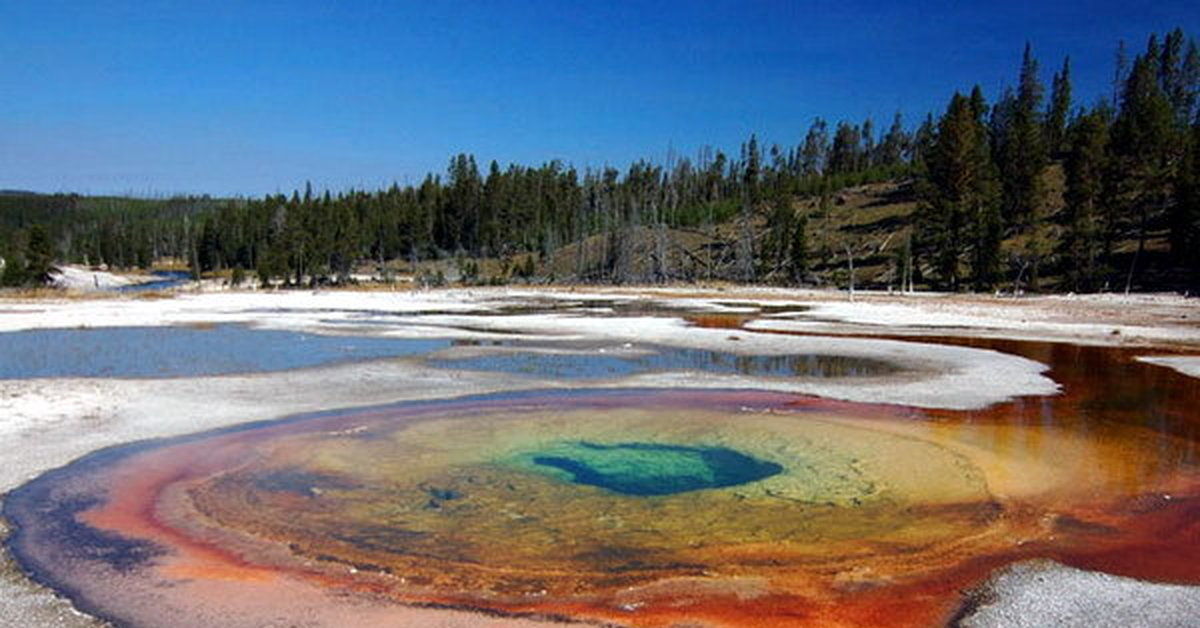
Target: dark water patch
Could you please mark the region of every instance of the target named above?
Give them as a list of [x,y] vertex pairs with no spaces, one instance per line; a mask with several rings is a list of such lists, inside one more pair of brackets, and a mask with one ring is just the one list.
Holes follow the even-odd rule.
[[[406,321],[398,319],[388,320],[363,318],[365,319],[320,319],[320,324],[327,326],[338,327],[344,333],[371,335],[384,328],[394,328],[434,330],[446,334],[466,332],[483,336],[490,336],[498,338],[509,338],[521,336],[539,336],[548,337],[556,335],[556,332],[534,332],[511,329],[495,329],[473,325],[446,325],[430,324],[419,321]],[[459,339],[452,342],[458,344],[466,341]]]
[[[353,321],[339,320],[332,323],[402,324],[423,316],[504,317],[526,316],[544,314],[578,314],[585,313],[590,316],[608,317],[625,316],[677,317],[707,311],[702,305],[680,305],[649,299],[574,299],[570,300],[534,300],[519,304],[483,304],[483,308],[465,310],[432,308],[401,311],[374,309],[308,308],[262,308],[249,311],[257,313],[339,313],[356,316]],[[766,312],[778,306],[746,304],[728,304],[734,306]],[[800,306],[789,306],[783,310],[798,312],[808,308]]]
[[191,273],[184,271],[155,271],[150,274],[158,279],[152,281],[116,287],[115,291],[123,293],[131,293],[146,292],[169,289],[186,284],[191,278]]
[[1076,534],[1087,534],[1111,536],[1120,533],[1119,529],[1115,527],[1101,523],[1081,519],[1068,515],[1060,515],[1055,517],[1053,521],[1055,528],[1065,533]]
[[777,315],[798,314],[812,310],[811,306],[791,304],[777,304],[753,302],[719,301],[715,301],[714,305],[731,308],[747,309],[751,309],[761,314],[768,315]]
[[584,312],[593,316],[675,316],[700,310],[701,308],[692,306],[671,304],[653,299],[638,299],[584,299],[536,301],[519,305],[505,305],[498,308],[495,312],[506,315],[526,315],[548,313],[579,313]]
[[637,442],[606,445],[586,442],[564,444],[533,456],[531,460],[535,464],[565,472],[574,483],[594,486],[625,495],[655,496],[739,485],[760,480],[780,473],[784,468],[777,463],[761,460],[734,450],[722,447],[706,447]]
[[581,379],[630,376],[645,373],[672,371],[699,371],[707,373],[771,377],[810,377],[823,378],[883,376],[895,374],[901,370],[899,366],[881,360],[825,354],[769,355],[744,355],[700,349],[668,347],[647,347],[651,351],[642,354],[614,355],[594,351],[576,353],[517,351],[461,358],[430,360],[431,365],[441,368],[500,372],[555,379]]
[[153,543],[132,539],[83,524],[78,519],[78,514],[94,507],[100,503],[100,499],[90,495],[79,495],[64,499],[41,501],[26,506],[40,510],[39,518],[44,528],[39,533],[43,541],[52,543],[69,558],[103,564],[120,573],[127,573],[164,554],[164,550]]
[[420,488],[433,498],[437,500],[449,501],[462,498],[464,495],[459,491],[452,489],[422,484]]
[[[5,542],[20,560],[21,550],[33,548],[48,552],[56,562],[71,563],[78,561],[103,565],[119,573],[128,573],[149,563],[165,553],[164,549],[151,542],[126,537],[116,533],[95,528],[81,521],[78,515],[103,503],[106,499],[84,481],[76,482],[65,468],[51,471],[7,494],[3,500],[0,514],[13,525],[13,532]],[[99,452],[76,462],[72,471],[86,473],[103,465]],[[37,581],[53,585],[53,579],[37,577]]]
[[21,379],[45,377],[112,377],[153,378],[220,375],[305,368],[333,363],[407,356],[433,352],[450,346],[449,341],[432,339],[399,339],[319,335],[300,332],[256,329],[240,325],[225,324],[204,328],[176,326],[154,327],[120,327],[85,329],[45,329],[0,333],[0,379]]
[[479,347],[490,346],[494,347],[509,346],[511,343],[498,339],[487,340],[476,338],[468,338],[466,339],[456,339],[452,340],[452,346],[459,347]]

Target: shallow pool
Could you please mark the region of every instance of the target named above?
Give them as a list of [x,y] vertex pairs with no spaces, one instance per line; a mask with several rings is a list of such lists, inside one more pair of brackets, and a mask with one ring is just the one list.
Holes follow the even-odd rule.
[[299,332],[259,329],[241,325],[222,325],[59,329],[45,329],[0,333],[0,379],[22,379],[43,377],[146,378],[205,376],[305,368],[340,362],[408,356],[428,353],[451,346],[449,341],[430,339],[397,339],[322,335]]

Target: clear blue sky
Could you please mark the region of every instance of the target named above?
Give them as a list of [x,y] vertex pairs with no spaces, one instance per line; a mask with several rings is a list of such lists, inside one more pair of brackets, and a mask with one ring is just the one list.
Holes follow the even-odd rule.
[[609,164],[622,168],[637,158],[663,159],[669,148],[686,155],[707,144],[734,153],[752,131],[767,143],[797,144],[815,116],[859,122],[869,115],[883,128],[900,109],[911,126],[927,112],[942,109],[953,91],[981,84],[990,100],[1015,79],[1024,42],[1031,41],[1047,82],[1066,54],[1072,56],[1076,95],[1087,103],[1108,92],[1118,39],[1141,51],[1149,34],[1179,26],[1200,36],[1200,9],[1192,2],[723,2],[717,1],[383,2],[161,2],[0,0],[0,188],[91,193],[259,195],[298,188],[307,180],[336,189],[418,181],[428,171],[442,172],[451,153],[472,152],[480,160],[537,164],[555,157],[581,168]]

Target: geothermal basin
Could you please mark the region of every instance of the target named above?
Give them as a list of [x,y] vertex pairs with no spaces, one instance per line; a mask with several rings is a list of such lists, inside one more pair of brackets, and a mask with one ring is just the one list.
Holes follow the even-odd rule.
[[[415,625],[807,625],[830,626],[986,624],[989,578],[1034,560],[1170,590],[1186,611],[1200,577],[1200,513],[1195,378],[1139,359],[1144,350],[1035,340],[934,336],[889,339],[747,331],[741,307],[691,302],[651,316],[577,314],[559,305],[543,313],[387,312],[332,307],[279,309],[282,330],[253,328],[255,314],[182,310],[211,321],[200,327],[146,327],[150,334],[234,334],[243,347],[304,336],[317,362],[267,361],[233,369],[204,367],[228,359],[217,351],[195,351],[185,373],[130,367],[139,361],[127,355],[120,373],[10,373],[4,385],[25,395],[17,417],[33,415],[36,397],[95,390],[96,407],[111,404],[100,438],[79,436],[16,455],[16,467],[33,470],[3,497],[9,548],[22,574],[64,597],[87,615],[122,626]],[[19,440],[78,428],[69,418],[8,433]],[[92,329],[127,342],[138,326]]]

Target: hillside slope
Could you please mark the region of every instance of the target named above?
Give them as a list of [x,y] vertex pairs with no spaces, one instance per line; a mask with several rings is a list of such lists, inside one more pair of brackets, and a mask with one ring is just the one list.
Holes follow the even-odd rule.
[[[820,197],[807,197],[794,203],[796,213],[807,217],[808,271],[800,285],[846,288],[850,285],[852,255],[854,285],[861,288],[900,289],[902,270],[918,204],[914,181],[905,179],[854,186]],[[740,225],[736,220],[706,228],[661,230],[644,226],[618,236],[624,240],[618,244],[612,234],[595,236],[561,247],[536,264],[536,276],[543,281],[600,281],[613,264],[627,264],[624,274],[632,282],[723,280],[735,275]],[[1002,244],[1002,291],[1071,291],[1063,254],[1065,227],[1062,167],[1055,163],[1044,174],[1043,226],[1031,233],[1008,232]],[[1151,214],[1143,248],[1139,253],[1140,226],[1131,217],[1119,225],[1103,291],[1141,290],[1176,290],[1187,281],[1170,262],[1165,214]],[[755,268],[755,281],[768,284],[796,285],[782,269]],[[754,247],[765,246],[771,226],[765,212],[758,212],[752,225]],[[930,276],[931,269],[917,259],[916,288],[928,287],[920,278]],[[615,259],[614,248],[625,246],[628,260]]]

